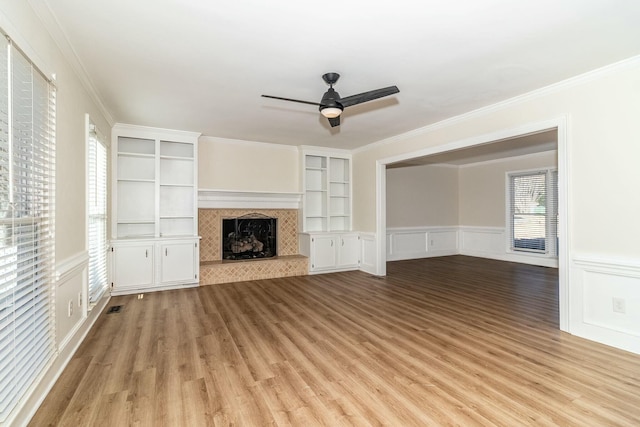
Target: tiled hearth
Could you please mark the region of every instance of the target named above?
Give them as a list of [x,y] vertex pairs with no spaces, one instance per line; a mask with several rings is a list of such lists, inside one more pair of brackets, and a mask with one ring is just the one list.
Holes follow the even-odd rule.
[[[299,255],[298,244],[298,211],[294,209],[210,209],[202,208],[198,210],[199,222],[199,234],[202,238],[200,246],[200,285],[208,285],[241,281],[304,275],[308,274],[308,261],[306,257]],[[222,260],[222,218],[233,218],[254,213],[261,214],[278,219],[278,256],[274,258],[266,258],[255,260],[246,260],[236,261]]]

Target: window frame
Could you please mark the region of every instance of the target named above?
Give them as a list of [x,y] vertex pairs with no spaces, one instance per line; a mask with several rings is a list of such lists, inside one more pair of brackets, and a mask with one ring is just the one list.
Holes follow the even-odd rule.
[[[89,114],[85,114],[86,151],[86,246],[89,258],[88,265],[88,275],[86,287],[83,298],[87,311],[91,310],[100,299],[104,296],[108,289],[108,255],[109,243],[108,232],[109,212],[108,208],[109,174],[109,148],[106,139],[91,120]],[[92,199],[92,182],[99,184],[96,176],[95,182],[91,176],[92,169],[91,162],[97,162],[98,158],[92,158],[91,144],[102,146],[104,154],[102,192],[100,212],[92,211],[91,207]],[[91,240],[92,234],[90,229],[93,218],[99,218],[102,225],[102,236],[104,240],[102,249],[94,248]],[[92,282],[97,275],[105,282],[101,285],[96,285],[98,289],[93,289]],[[100,258],[96,260],[93,251],[98,251]],[[97,163],[95,173],[98,167]]]
[[[557,165],[539,168],[513,171],[506,171],[505,176],[505,225],[506,251],[510,254],[554,259],[558,259],[559,252],[558,243],[559,236],[558,227],[559,216],[558,171]],[[532,249],[519,248],[515,248],[514,239],[514,230],[513,211],[512,204],[513,200],[512,187],[512,178],[517,177],[538,175],[545,174],[545,247],[544,251]],[[555,215],[557,221],[552,221]],[[553,187],[555,182],[555,192]]]

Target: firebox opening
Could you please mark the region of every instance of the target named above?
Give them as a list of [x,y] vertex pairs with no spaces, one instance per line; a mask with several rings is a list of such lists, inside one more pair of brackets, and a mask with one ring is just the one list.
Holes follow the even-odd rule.
[[272,218],[258,213],[254,213],[235,218],[222,218],[223,243],[223,260],[238,260],[277,257],[277,218]]

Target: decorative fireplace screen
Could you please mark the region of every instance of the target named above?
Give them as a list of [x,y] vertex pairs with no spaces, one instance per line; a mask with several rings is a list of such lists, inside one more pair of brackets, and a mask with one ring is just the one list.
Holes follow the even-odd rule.
[[258,213],[254,213],[235,218],[223,218],[222,223],[223,239],[223,259],[231,260],[235,260],[276,257],[277,253],[277,218],[272,218]]

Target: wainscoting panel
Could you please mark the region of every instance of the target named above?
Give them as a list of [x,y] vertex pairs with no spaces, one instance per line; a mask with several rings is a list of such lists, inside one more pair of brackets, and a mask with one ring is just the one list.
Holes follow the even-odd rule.
[[459,227],[460,233],[460,254],[480,257],[493,258],[493,256],[506,253],[505,233],[505,229],[500,227]]
[[463,255],[493,259],[555,268],[559,267],[557,258],[550,258],[544,255],[522,252],[511,252],[507,250],[507,243],[506,230],[501,227],[479,227],[459,226],[459,254]]
[[[82,292],[87,281],[88,263],[89,258],[87,252],[83,251],[56,264],[56,291],[55,298],[57,354],[46,372],[38,383],[34,385],[32,392],[24,401],[21,408],[16,414],[13,425],[26,425],[43,401],[98,318],[110,300],[110,295],[108,291],[87,314],[86,307],[78,307],[78,293]],[[68,303],[72,299],[74,303],[73,315],[68,316]]]
[[372,274],[377,274],[377,262],[376,258],[377,254],[376,243],[376,238],[374,233],[360,233],[361,250],[360,265],[360,270]]
[[453,255],[458,253],[458,232],[456,227],[424,227],[406,228],[387,228],[387,261],[391,261],[423,258],[437,256]]
[[640,265],[637,261],[606,259],[590,256],[579,256],[572,259],[570,297],[571,305],[570,332],[576,335],[640,354]]
[[[80,305],[85,303],[82,295],[87,287],[89,254],[85,251],[67,259],[61,262],[56,265],[56,273],[57,279],[55,296],[56,318],[56,329],[57,346],[60,351],[67,345],[69,341],[75,334],[86,314],[86,307]],[[73,305],[71,315],[69,315],[69,304]]]

